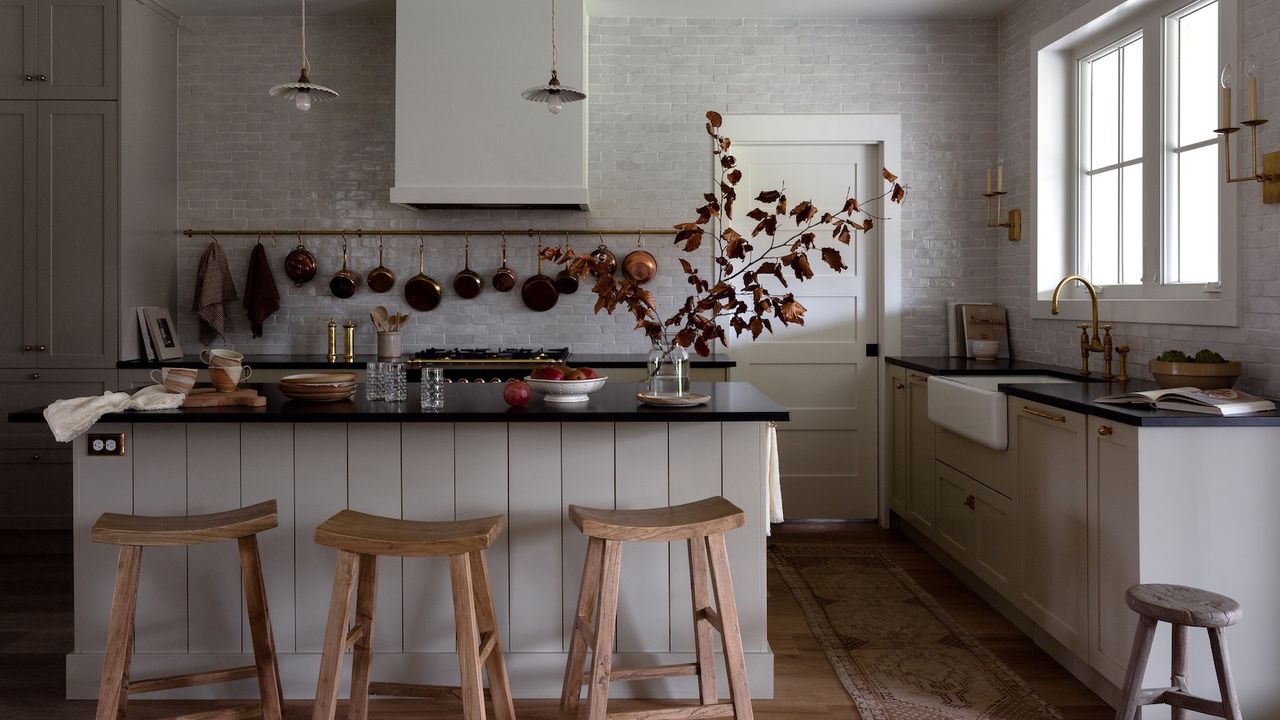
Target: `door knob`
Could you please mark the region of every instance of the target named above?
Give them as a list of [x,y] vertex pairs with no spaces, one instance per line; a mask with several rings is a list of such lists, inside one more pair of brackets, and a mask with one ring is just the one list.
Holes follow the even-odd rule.
[[30,379],[37,379],[41,378],[39,373],[32,373],[30,377],[32,378]]
[[899,381],[895,381],[894,385],[895,389],[900,390],[904,389],[905,385],[901,382]]
[[1097,434],[1104,437],[1109,436],[1113,434],[1113,427],[1106,425],[1100,425],[1097,430]]
[[32,74],[28,74],[24,76],[24,78],[26,82],[32,82],[36,80],[35,76],[31,75]]
[[29,352],[34,350],[34,347],[31,345],[24,345],[23,348],[24,352]]
[[37,346],[37,348],[36,348],[38,352],[43,352],[47,350],[47,346],[42,344]]
[[48,82],[48,78],[45,74],[41,74],[37,76],[38,81],[43,82]]

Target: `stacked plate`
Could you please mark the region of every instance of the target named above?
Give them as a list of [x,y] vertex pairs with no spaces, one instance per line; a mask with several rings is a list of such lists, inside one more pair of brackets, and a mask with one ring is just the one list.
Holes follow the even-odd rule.
[[340,373],[313,373],[289,375],[281,379],[279,384],[282,394],[291,399],[312,402],[331,402],[343,400],[352,396],[356,390],[356,374],[348,372]]

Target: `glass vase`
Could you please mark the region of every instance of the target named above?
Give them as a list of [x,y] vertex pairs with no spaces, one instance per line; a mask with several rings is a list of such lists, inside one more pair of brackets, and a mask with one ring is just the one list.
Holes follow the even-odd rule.
[[651,394],[658,395],[678,396],[688,394],[690,387],[690,359],[687,350],[683,347],[667,340],[654,343],[648,357],[648,390]]

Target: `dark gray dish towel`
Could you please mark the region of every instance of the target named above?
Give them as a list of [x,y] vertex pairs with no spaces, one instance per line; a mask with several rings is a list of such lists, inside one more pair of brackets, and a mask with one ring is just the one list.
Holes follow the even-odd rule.
[[252,252],[249,262],[243,304],[251,324],[252,336],[256,338],[263,335],[263,322],[280,308],[280,297],[263,244],[259,242]]
[[225,304],[239,299],[225,256],[219,243],[214,240],[201,258],[198,268],[194,294],[193,309],[199,317],[200,339],[203,344],[210,345],[217,337],[225,335],[226,323],[226,311]]

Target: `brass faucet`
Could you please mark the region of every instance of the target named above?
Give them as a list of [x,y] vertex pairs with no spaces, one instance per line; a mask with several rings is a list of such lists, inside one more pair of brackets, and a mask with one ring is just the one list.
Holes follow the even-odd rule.
[[[1087,279],[1080,275],[1067,275],[1057,285],[1052,295],[1051,313],[1057,316],[1060,312],[1059,298],[1064,287],[1072,281],[1077,281],[1084,285],[1090,296],[1092,320],[1090,324],[1083,324],[1078,326],[1081,330],[1080,343],[1082,362],[1081,374],[1088,377],[1091,373],[1089,363],[1091,353],[1102,353],[1104,357],[1104,379],[1110,381],[1114,379],[1112,372],[1112,363],[1113,341],[1111,335],[1112,325],[1103,326],[1104,334],[1100,337],[1099,326],[1098,300],[1095,286]],[[1092,335],[1088,332],[1091,327]]]

